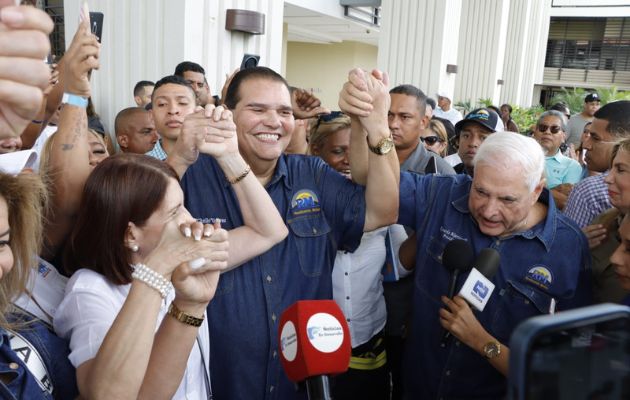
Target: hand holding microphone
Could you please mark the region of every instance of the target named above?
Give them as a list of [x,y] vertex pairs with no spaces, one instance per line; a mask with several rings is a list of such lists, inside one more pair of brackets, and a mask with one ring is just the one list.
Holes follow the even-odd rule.
[[[498,270],[500,261],[499,253],[495,249],[487,248],[483,248],[480,252],[474,262],[470,273],[459,292],[459,296],[467,301],[474,307],[482,312],[490,298],[495,286],[491,280]],[[447,306],[455,306],[459,303],[464,312],[467,309],[471,317],[478,323],[467,304],[462,305],[460,301],[454,301],[453,296],[455,289],[455,281],[456,277],[454,277],[449,288],[449,302],[444,301]],[[450,336],[453,331],[441,321],[444,310],[440,310],[441,324],[447,330],[442,339],[442,346],[445,346]],[[447,252],[448,244],[443,257],[446,266],[447,254],[450,258],[450,253]],[[472,247],[470,250],[472,260]]]

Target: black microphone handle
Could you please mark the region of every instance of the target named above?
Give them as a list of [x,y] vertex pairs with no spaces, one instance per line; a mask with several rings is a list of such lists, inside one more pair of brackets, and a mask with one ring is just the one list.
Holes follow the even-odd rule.
[[330,386],[329,379],[327,375],[320,375],[318,376],[310,377],[305,380],[308,397],[309,400],[332,400],[332,397],[330,393]]
[[452,272],[451,280],[450,282],[448,294],[448,298],[451,299],[454,297],[457,280],[460,270],[455,268]]

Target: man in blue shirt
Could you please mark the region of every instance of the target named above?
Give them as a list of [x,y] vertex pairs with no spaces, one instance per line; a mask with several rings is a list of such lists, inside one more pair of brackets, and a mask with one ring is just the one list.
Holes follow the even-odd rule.
[[564,115],[558,111],[550,110],[543,113],[539,118],[532,135],[541,146],[546,155],[545,162],[546,185],[549,190],[561,184],[575,184],[581,179],[582,173],[582,168],[579,163],[575,160],[562,154],[560,150],[560,145],[565,141],[566,135],[566,121]]
[[[413,313],[406,351],[404,388],[406,399],[430,399],[441,398],[500,399],[506,396],[509,350],[506,346],[515,327],[526,318],[590,304],[590,259],[586,239],[578,227],[557,211],[548,190],[544,186],[544,156],[540,147],[533,139],[512,133],[497,133],[488,136],[478,150],[473,162],[474,178],[466,175],[448,176],[423,176],[401,173],[399,222],[420,232],[413,247],[418,253],[411,265],[400,253],[401,260],[406,267],[415,268]],[[493,248],[499,252],[501,259],[498,271],[492,280],[495,287],[483,312],[474,312],[462,297],[446,298],[451,275],[441,263],[445,246],[454,239],[466,240],[477,254],[484,248]],[[360,100],[356,86],[342,90],[340,104],[350,105],[343,110],[356,116],[371,112],[368,102]],[[450,331],[455,338],[442,344],[444,329]],[[456,283],[457,288],[461,287],[468,274],[461,274]]]
[[[264,186],[289,227],[289,236],[266,253],[221,276],[215,296],[208,308],[211,347],[210,368],[213,395],[215,399],[289,399],[306,398],[305,392],[299,393],[282,370],[277,342],[278,322],[283,311],[298,299],[332,299],[331,271],[337,249],[353,251],[359,244],[363,232],[394,223],[397,215],[399,168],[386,120],[373,120],[371,116],[363,118],[364,125],[369,126],[366,143],[373,149],[366,156],[370,167],[366,187],[354,184],[328,166],[320,158],[282,154],[289,142],[294,123],[289,87],[283,77],[268,68],[257,67],[243,70],[235,75],[226,93],[225,104],[234,114],[240,152],[252,171]],[[226,178],[213,158],[202,155],[188,169],[182,179],[187,209],[196,217],[204,221],[219,221],[228,230],[243,224],[242,216],[234,191],[239,176]],[[381,81],[373,79],[366,94],[375,98],[370,106],[386,116],[389,106],[387,87]]]

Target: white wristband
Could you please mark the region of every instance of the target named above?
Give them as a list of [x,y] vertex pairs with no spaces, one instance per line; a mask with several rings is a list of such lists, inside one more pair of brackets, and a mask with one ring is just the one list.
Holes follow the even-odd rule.
[[139,263],[132,265],[133,271],[132,278],[140,281],[159,292],[162,298],[166,298],[170,292],[173,288],[172,283],[163,276],[157,272],[153,270],[144,264]]

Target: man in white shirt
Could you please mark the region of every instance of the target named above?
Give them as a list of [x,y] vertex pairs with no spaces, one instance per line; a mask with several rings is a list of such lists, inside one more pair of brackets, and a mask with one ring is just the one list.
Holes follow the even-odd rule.
[[447,119],[454,125],[458,122],[463,119],[462,114],[451,105],[452,101],[452,96],[445,91],[439,91],[437,94],[437,101],[438,107],[434,111],[434,115],[443,118]]

